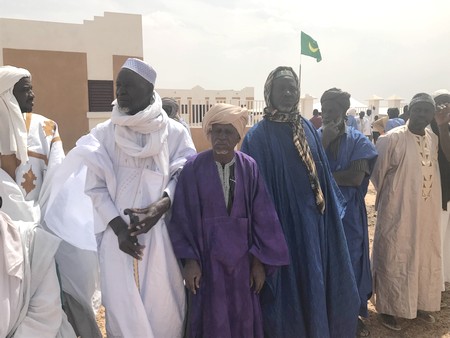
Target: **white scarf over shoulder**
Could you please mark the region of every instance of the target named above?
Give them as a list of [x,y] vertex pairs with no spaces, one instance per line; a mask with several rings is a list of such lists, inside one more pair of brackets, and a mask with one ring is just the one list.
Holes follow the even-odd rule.
[[[116,99],[113,103],[113,108],[111,120],[115,127],[115,139],[117,146],[129,156],[140,158],[145,158],[154,156],[160,153],[167,139],[168,131],[167,127],[168,117],[162,108],[162,104],[160,96],[154,91],[154,102],[142,111],[134,115],[128,115],[120,111]],[[145,144],[141,145],[142,140],[140,140],[139,134],[146,135],[146,140]]]
[[21,79],[25,77],[32,77],[26,69],[9,66],[0,67],[0,123],[0,154],[7,155],[15,153],[17,158],[23,163],[28,162],[27,145],[27,132],[26,127],[21,110],[17,101],[13,94],[14,85]]

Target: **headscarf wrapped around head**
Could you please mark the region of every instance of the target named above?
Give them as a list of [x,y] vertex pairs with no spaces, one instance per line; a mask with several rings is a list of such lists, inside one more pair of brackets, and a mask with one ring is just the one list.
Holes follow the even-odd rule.
[[0,69],[0,153],[4,155],[15,154],[22,164],[28,161],[27,146],[27,132],[24,120],[19,104],[14,96],[13,91],[15,84],[23,78],[26,77],[31,79],[31,75],[28,70],[11,66],[2,66]]
[[292,129],[293,139],[293,143],[297,150],[300,158],[305,165],[306,166],[311,188],[315,196],[315,200],[318,211],[323,214],[325,209],[325,202],[323,193],[321,189],[316,166],[308,143],[303,125],[304,121],[301,117],[298,111],[298,103],[300,99],[300,93],[298,90],[296,101],[291,111],[292,112],[284,113],[277,112],[270,99],[274,79],[281,77],[289,77],[293,78],[298,88],[299,81],[298,77],[291,67],[283,66],[278,67],[269,74],[264,87],[264,95],[266,106],[264,109],[264,118],[269,121],[285,123],[289,123]]
[[435,91],[432,95],[432,96],[436,101],[436,98],[443,96],[447,96],[445,97],[450,98],[450,91],[449,91],[446,89],[442,89]]
[[322,105],[325,101],[333,101],[338,103],[342,108],[344,112],[347,112],[350,106],[350,94],[341,90],[341,89],[336,88],[333,88],[326,90],[321,97],[320,101]]
[[[267,78],[264,87],[264,97],[266,105],[264,109],[265,114],[275,113],[276,109],[273,105],[270,99],[271,94],[272,90],[273,82],[276,78],[283,77],[289,77],[293,78],[298,88],[299,81],[297,75],[291,67],[285,66],[279,66],[270,73]],[[291,112],[289,113],[298,114],[298,103],[300,100],[300,93],[298,92],[297,96],[296,101]]]
[[155,70],[151,65],[146,62],[136,58],[128,58],[123,65],[122,68],[126,68],[131,70],[138,74],[150,83],[154,85],[155,85],[157,74]]
[[414,105],[420,102],[428,103],[429,104],[433,106],[433,109],[435,109],[435,102],[433,98],[429,94],[425,93],[419,93],[415,95],[414,95],[410,102],[409,106],[409,110],[411,111]]
[[169,117],[173,119],[177,117],[179,109],[179,106],[176,100],[172,98],[167,97],[163,97],[165,98],[162,98],[162,105],[164,109],[164,106],[169,106],[171,107],[171,111],[169,112],[166,111]]
[[355,108],[349,108],[346,113],[347,116],[356,116],[356,112],[357,113]]
[[213,124],[232,124],[239,134],[241,139],[244,137],[245,132],[245,128],[248,122],[248,109],[233,105],[223,103],[219,103],[212,106],[206,113],[204,117],[202,122],[203,130],[207,139],[210,140],[210,136]]

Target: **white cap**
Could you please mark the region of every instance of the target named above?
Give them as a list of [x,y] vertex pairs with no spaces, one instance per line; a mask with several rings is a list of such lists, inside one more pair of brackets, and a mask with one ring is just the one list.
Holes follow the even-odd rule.
[[126,68],[131,70],[138,74],[150,83],[154,85],[155,85],[156,79],[157,74],[153,67],[149,65],[149,64],[139,59],[135,58],[128,58],[124,64],[123,64],[122,68]]

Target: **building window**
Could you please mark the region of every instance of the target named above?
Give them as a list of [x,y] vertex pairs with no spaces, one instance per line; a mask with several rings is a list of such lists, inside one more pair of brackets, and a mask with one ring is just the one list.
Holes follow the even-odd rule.
[[112,111],[112,106],[111,104],[114,99],[113,86],[113,81],[103,80],[88,80],[88,86],[89,108],[89,112],[103,112]]

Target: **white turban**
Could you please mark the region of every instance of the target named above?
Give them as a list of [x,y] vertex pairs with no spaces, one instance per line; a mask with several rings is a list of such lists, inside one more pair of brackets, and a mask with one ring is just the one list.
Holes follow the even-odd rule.
[[208,140],[210,140],[210,135],[212,128],[212,124],[232,124],[239,134],[241,139],[244,137],[245,130],[248,120],[248,110],[234,105],[219,103],[214,105],[208,110],[203,119],[203,130]]
[[354,108],[349,108],[346,113],[347,116],[356,116],[356,109]]
[[135,58],[128,58],[124,64],[123,64],[122,68],[126,68],[131,70],[138,74],[150,83],[154,85],[155,85],[157,75],[156,72],[152,66],[151,66],[147,63],[139,59]]
[[435,99],[440,96],[449,96],[450,98],[450,92],[446,89],[442,89],[435,91],[432,95],[433,98]]
[[22,164],[28,161],[27,148],[27,130],[21,110],[17,101],[13,94],[14,85],[20,80],[25,77],[31,78],[31,75],[28,70],[11,66],[2,66],[0,69],[0,153],[4,155],[15,154]]

